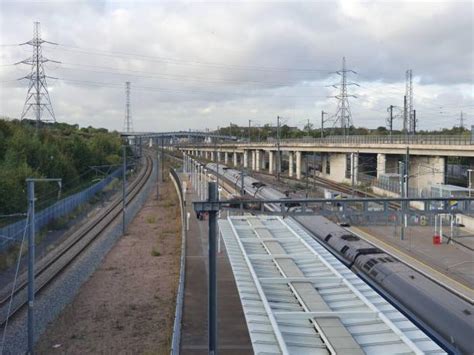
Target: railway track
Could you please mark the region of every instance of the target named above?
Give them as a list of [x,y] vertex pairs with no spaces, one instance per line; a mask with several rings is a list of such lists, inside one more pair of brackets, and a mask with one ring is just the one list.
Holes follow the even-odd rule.
[[[325,187],[340,192],[350,195],[354,192],[357,196],[364,197],[368,196],[371,197],[378,197],[374,194],[369,193],[356,189],[352,190],[351,188],[329,180],[319,177],[309,177],[308,180],[309,183],[316,183],[320,187]],[[280,176],[281,180],[291,181],[301,183],[305,183],[305,177],[299,180],[293,177],[285,176]],[[272,174],[266,172],[259,171],[255,173],[267,176],[276,178],[275,174]]]
[[[50,254],[37,263],[35,273],[35,294],[37,294],[56,278],[63,271],[81,255],[83,251],[101,235],[109,226],[118,221],[122,213],[122,198],[117,198],[94,218],[83,225],[64,242],[60,245]],[[4,326],[7,319],[13,316],[27,304],[27,281],[26,272],[20,276],[19,281],[13,293],[13,300],[11,312],[7,314],[11,293],[11,285],[4,288],[0,294],[0,329]],[[132,203],[143,188],[150,177],[153,169],[153,162],[151,157],[147,155],[145,159],[145,167],[137,178],[130,184],[127,194],[127,206]]]
[[[316,183],[319,187],[328,188],[349,195],[355,194],[356,196],[363,197],[372,197],[374,198],[381,197],[375,194],[357,189],[353,189],[345,186],[336,182],[330,181],[330,180],[314,176],[316,177],[309,177],[308,182],[312,183]],[[294,177],[284,176],[280,176],[281,180],[285,181],[291,181],[301,183],[305,183],[305,177],[299,180]],[[260,170],[261,171],[256,172],[250,171],[250,177],[254,173],[262,175],[269,177],[276,178],[275,174],[271,174]],[[392,202],[389,206],[393,209],[399,209],[400,205]],[[174,157],[176,156],[168,155],[176,159],[174,160],[182,161],[182,158]],[[201,162],[206,163],[211,161],[203,159],[198,158]],[[239,166],[235,168],[240,170]]]
[[[319,177],[311,177],[307,179],[309,183],[316,183],[320,187],[326,188],[349,195],[353,194],[358,197],[367,197],[376,198],[381,196],[368,192],[357,189],[353,189],[345,186],[339,183],[335,182]],[[301,183],[305,183],[305,177],[299,180],[295,178],[286,176],[281,176],[280,179],[284,181],[291,181]],[[400,209],[400,205],[396,203],[390,203],[389,206],[391,209],[396,210]],[[276,178],[276,176],[265,172],[260,171],[256,173],[266,176]]]

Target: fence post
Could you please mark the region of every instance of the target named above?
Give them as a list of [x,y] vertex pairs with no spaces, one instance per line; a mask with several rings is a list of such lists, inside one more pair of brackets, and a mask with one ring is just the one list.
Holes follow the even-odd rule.
[[35,252],[35,196],[34,181],[27,180],[27,187],[29,215],[29,223],[28,246],[28,351],[30,355],[34,354],[34,283],[34,274]]

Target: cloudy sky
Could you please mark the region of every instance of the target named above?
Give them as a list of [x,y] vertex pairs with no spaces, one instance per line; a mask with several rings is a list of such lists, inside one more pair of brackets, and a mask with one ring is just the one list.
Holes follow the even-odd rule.
[[[16,79],[28,74],[30,68],[25,64],[11,65],[32,55],[32,47],[16,45],[31,40],[34,21],[41,21],[42,38],[59,45],[43,44],[43,56],[62,63],[45,63],[45,72],[56,79],[47,79],[57,121],[123,130],[125,99],[124,81],[132,82],[131,105],[135,131],[158,131],[214,128],[234,123],[247,126],[249,118],[255,124],[274,123],[277,115],[283,116],[288,124],[301,126],[309,119],[319,128],[321,109],[332,115],[336,112],[338,89],[330,85],[340,82],[341,57],[346,56],[348,68],[356,71],[348,76],[348,81],[359,84],[349,86],[351,109],[355,126],[376,127],[385,125],[388,105],[402,106],[405,89],[405,71],[413,69],[414,104],[421,129],[458,126],[461,110],[467,125],[474,124],[474,26],[474,1],[315,1],[309,2],[231,1],[40,1],[0,0],[0,115],[20,117],[29,81]],[[402,126],[398,118],[394,127]]]

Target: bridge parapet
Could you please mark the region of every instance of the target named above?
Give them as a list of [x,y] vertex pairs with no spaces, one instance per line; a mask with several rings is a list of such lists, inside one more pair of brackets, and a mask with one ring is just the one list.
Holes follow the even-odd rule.
[[[396,135],[392,136],[384,135],[379,136],[361,135],[356,135],[352,136],[330,136],[323,138],[308,138],[286,139],[279,140],[281,144],[314,144],[327,145],[334,144],[338,145],[343,144],[365,144],[374,144],[378,145],[383,144],[395,145],[399,144],[408,145],[474,145],[474,141],[471,136],[463,135]],[[278,142],[274,139],[271,140],[255,142],[257,141],[234,142],[229,144],[239,146],[263,146],[274,145]],[[213,146],[215,143],[203,143],[202,146]]]
[[[364,153],[405,154],[407,147],[409,148],[411,154],[433,156],[455,156],[474,157],[474,141],[472,141],[470,136],[437,135],[400,136],[334,136],[322,138],[285,139],[280,141],[280,150],[285,151],[349,153],[356,151]],[[235,151],[242,152],[245,150],[276,150],[277,140],[270,140],[263,142],[232,142],[210,143],[185,143],[178,146],[183,149],[190,148],[196,148],[204,150]]]

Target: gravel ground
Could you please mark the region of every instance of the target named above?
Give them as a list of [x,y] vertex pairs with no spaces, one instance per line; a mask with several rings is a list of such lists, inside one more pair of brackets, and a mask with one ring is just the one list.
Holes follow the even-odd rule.
[[175,303],[179,272],[179,260],[181,241],[180,221],[178,200],[171,181],[166,181],[161,187],[161,199],[157,201],[153,190],[149,195],[146,203],[129,226],[126,236],[122,237],[107,255],[98,269],[82,287],[73,302],[67,306],[55,322],[50,325],[37,344],[37,353],[42,354],[82,354],[99,353],[103,354],[130,353],[169,353],[170,340],[174,318]]
[[[35,301],[35,342],[45,330],[49,322],[53,321],[69,303],[71,303],[81,287],[100,265],[105,255],[109,252],[120,237],[122,230],[120,223],[109,228],[106,234],[97,240],[69,267],[68,272],[62,274],[37,297]],[[18,354],[25,353],[27,349],[26,312],[23,311],[10,320],[6,335],[4,349],[4,354]],[[154,171],[152,177],[138,199],[134,202],[133,206],[129,207],[128,212],[130,217],[135,215],[154,189],[156,178],[156,171]]]

